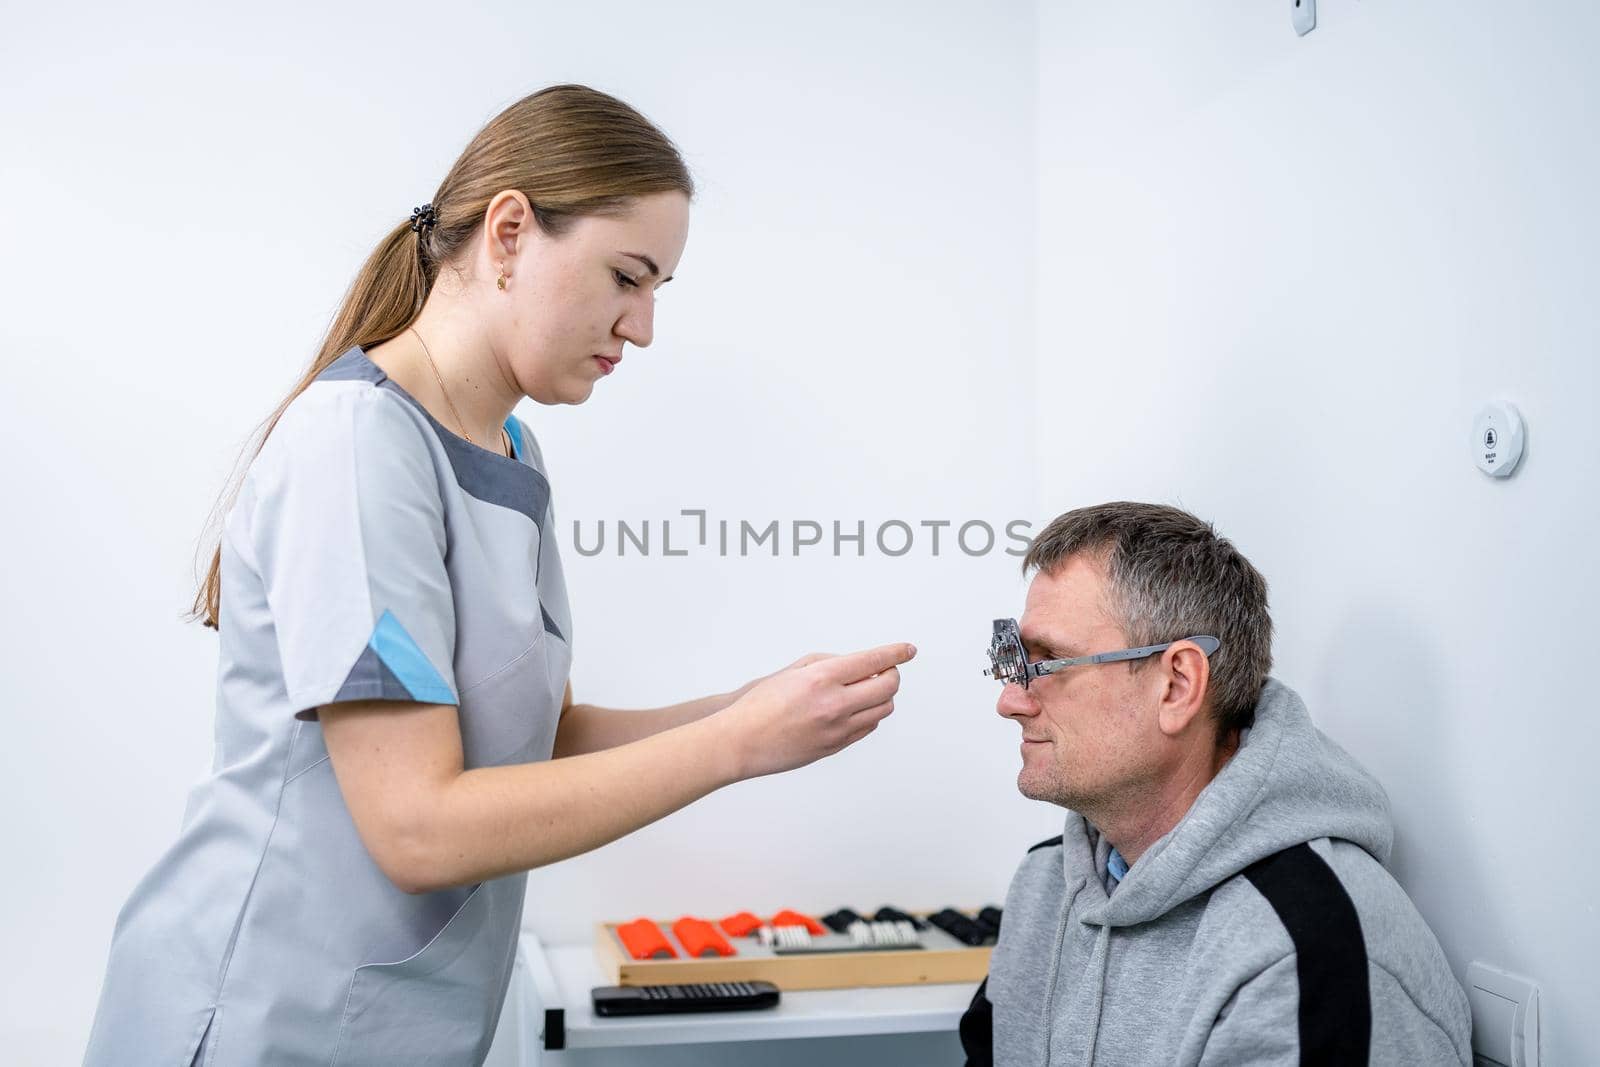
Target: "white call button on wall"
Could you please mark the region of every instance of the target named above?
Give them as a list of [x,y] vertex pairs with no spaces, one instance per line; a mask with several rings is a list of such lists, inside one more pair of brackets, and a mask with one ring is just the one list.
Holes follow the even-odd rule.
[[1492,402],[1481,408],[1474,419],[1472,445],[1474,460],[1479,469],[1490,476],[1507,477],[1513,472],[1522,455],[1524,440],[1524,425],[1521,415],[1513,405],[1503,402]]

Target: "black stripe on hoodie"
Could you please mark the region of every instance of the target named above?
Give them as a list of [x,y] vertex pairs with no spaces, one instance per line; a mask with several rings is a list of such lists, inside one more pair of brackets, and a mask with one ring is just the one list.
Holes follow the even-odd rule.
[[1364,938],[1355,906],[1334,872],[1307,844],[1301,843],[1259,861],[1243,872],[1276,912],[1292,940],[1298,956],[1300,1064],[1304,1067],[1366,1065],[1369,1061],[1371,1034],[1370,982]]
[[959,1039],[966,1057],[966,1067],[993,1067],[993,1030],[992,1007],[986,996],[987,978],[978,987],[969,1007],[960,1020],[958,1029]]
[[[966,1062],[967,1067],[990,1067],[993,1063],[993,1038],[992,1005],[986,995],[987,977],[978,988],[967,1010],[960,1019],[958,1031],[962,1047],[967,1057]],[[1065,836],[1059,835],[1028,848],[1029,853],[1043,849],[1063,845]]]

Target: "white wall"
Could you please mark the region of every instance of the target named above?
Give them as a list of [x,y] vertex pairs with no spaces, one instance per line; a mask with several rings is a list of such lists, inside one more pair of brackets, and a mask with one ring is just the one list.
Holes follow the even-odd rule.
[[[1600,1052],[1600,954],[1593,770],[1600,734],[1591,668],[1597,519],[1596,241],[1600,148],[1593,130],[1600,79],[1591,56],[1600,16],[1592,6],[1323,0],[1320,28],[1301,40],[1290,30],[1290,5],[1238,2],[1206,5],[1042,4],[1039,52],[1039,512],[1121,497],[1180,503],[1217,522],[1269,577],[1278,632],[1276,673],[1302,691],[1320,724],[1381,776],[1399,822],[1393,869],[1436,930],[1457,973],[1479,958],[1543,983],[1546,1064],[1592,1063]],[[1494,396],[1518,403],[1531,428],[1524,465],[1509,482],[1490,482],[1470,464],[1468,442],[1474,408]]]
[[[67,1063],[81,1056],[118,906],[177,830],[186,791],[209,765],[216,639],[177,620],[189,597],[197,533],[241,443],[307,362],[340,294],[379,235],[426,199],[477,126],[517,96],[554,81],[582,80],[636,103],[681,143],[702,186],[687,253],[659,308],[656,345],[636,355],[579,410],[522,409],[545,443],[561,522],[672,517],[688,506],[736,521],[1004,520],[1026,514],[1031,492],[1033,101],[1030,6],[994,11],[973,4],[671,5],[276,5],[234,15],[212,5],[9,10],[0,85],[0,172],[7,254],[0,258],[0,432],[7,612],[0,613],[6,743],[0,747],[5,971],[0,999],[0,1045],[15,1062]],[[576,615],[578,699],[636,707],[728,688],[811,652],[910,639],[922,648],[895,717],[856,751],[798,774],[735,787],[627,841],[533,877],[527,922],[546,937],[582,938],[597,919],[787,907],[980,904],[1000,897],[1020,849],[1053,831],[1056,816],[1014,796],[1015,737],[992,713],[994,685],[979,676],[989,619],[1019,602],[1015,558],[968,558],[946,545],[941,556],[758,559],[567,557]]]

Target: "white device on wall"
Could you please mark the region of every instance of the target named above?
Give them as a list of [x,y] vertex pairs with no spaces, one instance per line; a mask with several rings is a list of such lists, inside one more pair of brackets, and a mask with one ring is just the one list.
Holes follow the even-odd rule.
[[1514,471],[1522,455],[1525,436],[1525,429],[1522,417],[1514,406],[1506,402],[1492,402],[1481,408],[1474,419],[1472,445],[1475,463],[1482,472],[1493,477],[1507,477]]
[[1316,24],[1316,13],[1315,0],[1291,0],[1293,7],[1293,24],[1298,36],[1304,36],[1313,30]]

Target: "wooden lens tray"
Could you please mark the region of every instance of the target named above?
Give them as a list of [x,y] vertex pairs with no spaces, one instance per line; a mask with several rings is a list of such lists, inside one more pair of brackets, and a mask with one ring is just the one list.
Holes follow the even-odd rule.
[[736,955],[691,958],[671,930],[671,920],[655,922],[679,958],[632,959],[616,933],[618,923],[604,922],[597,927],[596,949],[600,970],[611,984],[626,986],[766,980],[785,990],[980,982],[987,973],[992,946],[970,947],[929,924],[920,933],[921,948],[844,949],[836,952],[780,953],[753,937],[727,938]]

